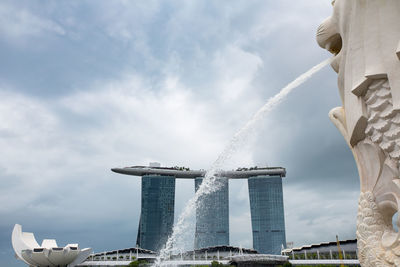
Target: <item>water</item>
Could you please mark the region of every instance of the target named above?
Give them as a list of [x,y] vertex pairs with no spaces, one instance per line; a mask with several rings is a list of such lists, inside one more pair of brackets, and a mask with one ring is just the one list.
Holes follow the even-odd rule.
[[173,228],[173,232],[165,245],[155,263],[155,267],[162,265],[162,259],[168,259],[169,255],[177,253],[185,250],[185,247],[180,246],[177,244],[183,244],[181,237],[186,234],[191,224],[186,221],[193,215],[199,205],[199,201],[202,196],[209,194],[218,190],[220,186],[218,177],[218,173],[222,168],[224,164],[246,141],[258,123],[272,110],[285,99],[288,94],[294,89],[309,79],[316,73],[331,62],[331,59],[327,59],[320,63],[301,75],[282,89],[278,94],[268,99],[267,103],[259,109],[249,121],[236,133],[211,167],[206,173],[202,183],[195,195],[188,202]]

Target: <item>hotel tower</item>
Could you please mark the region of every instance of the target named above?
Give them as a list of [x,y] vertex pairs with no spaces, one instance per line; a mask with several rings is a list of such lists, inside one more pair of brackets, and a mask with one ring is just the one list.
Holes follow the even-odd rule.
[[[282,179],[286,174],[286,169],[279,167],[272,167],[264,168],[255,167],[251,168],[242,168],[232,171],[223,171],[218,174],[217,181],[217,190],[209,194],[203,196],[196,210],[196,223],[194,243],[195,249],[224,245],[229,245],[229,179],[247,179],[248,183],[251,217],[253,248],[260,253],[271,254],[280,254],[282,246],[286,246],[284,212],[282,186]],[[174,220],[175,192],[175,179],[193,179],[196,192],[203,181],[205,170],[192,170],[182,167],[162,167],[157,163],[151,163],[150,166],[137,166],[122,168],[115,168],[111,170],[117,173],[141,177],[141,212],[136,243],[138,247],[155,251],[160,250],[167,240],[172,231]]]

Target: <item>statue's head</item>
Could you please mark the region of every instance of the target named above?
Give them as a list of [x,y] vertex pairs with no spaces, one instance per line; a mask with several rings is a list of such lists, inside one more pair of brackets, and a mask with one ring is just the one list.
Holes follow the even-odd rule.
[[333,10],[331,17],[327,18],[319,27],[317,33],[317,42],[322,48],[326,49],[335,55],[331,65],[338,74],[338,87],[345,111],[349,143],[353,146],[359,141],[364,139],[363,131],[366,126],[366,116],[359,98],[365,94],[368,87],[374,79],[387,78],[392,89],[393,105],[395,109],[400,109],[400,65],[399,61],[400,53],[400,1],[396,0],[337,0],[332,2]]
[[333,8],[333,12],[332,16],[326,19],[319,27],[317,31],[317,41],[320,46],[335,55],[335,59],[331,64],[333,68],[337,72],[339,72],[339,62],[340,54],[342,47],[342,36],[346,35],[347,30],[346,26],[348,18],[347,19],[342,15],[348,13],[346,6],[349,6],[349,1],[334,1],[332,2]]

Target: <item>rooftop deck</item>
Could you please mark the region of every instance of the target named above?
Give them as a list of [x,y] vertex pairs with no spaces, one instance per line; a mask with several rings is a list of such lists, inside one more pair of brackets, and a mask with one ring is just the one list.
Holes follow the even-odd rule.
[[[119,168],[112,168],[111,170],[117,173],[136,176],[155,175],[169,176],[173,176],[176,178],[188,179],[192,179],[200,177],[204,177],[206,170],[192,170],[183,167],[179,168],[175,167],[174,168],[162,167],[135,166],[131,167]],[[279,167],[274,167],[260,168],[254,167],[252,168],[240,168],[236,170],[228,171],[219,171],[217,176],[225,177],[231,179],[245,179],[250,177],[265,176],[277,176],[284,177],[286,176],[286,172],[285,168]]]

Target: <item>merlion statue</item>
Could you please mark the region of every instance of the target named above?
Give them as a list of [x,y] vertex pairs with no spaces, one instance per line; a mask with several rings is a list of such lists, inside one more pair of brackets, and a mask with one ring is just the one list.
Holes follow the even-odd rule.
[[[337,0],[333,3],[333,14],[321,24],[317,32],[317,40],[320,46],[332,52],[335,56],[331,64],[333,68],[338,74],[338,85],[343,107],[334,108],[329,114],[330,118],[343,135],[353,153],[359,171],[361,188],[357,220],[358,258],[362,266],[400,266],[400,233],[392,226],[392,217],[398,212],[400,205],[400,173],[399,169],[400,155],[400,0]],[[400,226],[400,215],[395,223]]]

